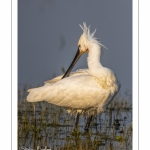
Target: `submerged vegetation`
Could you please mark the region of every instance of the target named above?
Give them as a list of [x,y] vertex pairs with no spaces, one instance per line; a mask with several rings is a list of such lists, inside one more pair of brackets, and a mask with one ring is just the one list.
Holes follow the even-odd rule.
[[[119,93],[108,107],[106,111],[101,114],[95,114],[93,119],[88,133],[84,132],[84,128],[86,120],[87,120],[87,116],[83,116],[80,118],[78,128],[74,130],[75,119],[76,115],[69,115],[63,108],[44,102],[30,103],[26,101],[27,91],[28,87],[24,87],[23,91],[18,91],[18,149],[20,150],[24,147],[28,148],[37,149],[38,146],[40,150],[41,149],[45,149],[58,150],[132,150],[132,104],[131,97],[127,92],[125,97],[121,98]],[[34,105],[36,109],[34,110]]]

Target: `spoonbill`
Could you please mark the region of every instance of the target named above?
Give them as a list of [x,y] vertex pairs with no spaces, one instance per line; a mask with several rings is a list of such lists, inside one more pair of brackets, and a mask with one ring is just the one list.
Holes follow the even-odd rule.
[[[81,27],[83,32],[78,42],[78,49],[74,59],[65,74],[54,78],[51,80],[46,81],[44,86],[36,88],[29,89],[28,91],[29,93],[27,97],[27,101],[30,102],[46,101],[49,103],[57,105],[62,107],[66,109],[70,113],[77,113],[76,121],[75,126],[77,126],[80,114],[84,114],[87,113],[89,117],[85,126],[84,131],[88,131],[93,115],[95,111],[99,113],[103,112],[118,92],[120,88],[120,83],[117,78],[113,71],[108,68],[104,67],[103,66],[100,61],[101,49],[103,45],[99,41],[98,39],[94,37],[96,30],[90,34],[90,25],[88,28],[85,22]],[[84,52],[88,53],[87,61],[88,69],[81,69],[74,72],[70,72],[80,57]]]

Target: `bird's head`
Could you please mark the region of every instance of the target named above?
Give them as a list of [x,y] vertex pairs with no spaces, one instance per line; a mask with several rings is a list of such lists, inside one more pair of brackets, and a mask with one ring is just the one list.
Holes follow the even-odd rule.
[[79,39],[78,44],[78,49],[82,55],[84,52],[89,52],[90,48],[92,43],[96,43],[95,42],[99,44],[97,40],[94,36],[94,35],[96,31],[96,28],[95,31],[92,33],[90,33],[90,25],[88,28],[87,26],[85,22],[84,22],[82,27],[80,24],[80,26],[83,31],[83,32]]
[[88,28],[87,26],[85,22],[84,21],[83,26],[80,25],[81,29],[82,28],[83,32],[79,39],[78,44],[78,49],[76,54],[70,66],[62,78],[68,77],[72,69],[80,57],[83,53],[91,51],[90,50],[90,46],[91,48],[92,44],[97,43],[95,44],[101,45],[98,40],[94,37],[94,35],[96,31],[96,30],[92,33],[90,33],[90,25]]

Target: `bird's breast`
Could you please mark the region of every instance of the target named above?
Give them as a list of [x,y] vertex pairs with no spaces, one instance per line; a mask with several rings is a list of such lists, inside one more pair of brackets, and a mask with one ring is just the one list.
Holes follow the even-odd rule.
[[102,76],[98,78],[99,77],[95,77],[95,81],[100,85],[98,86],[102,86],[100,87],[106,90],[110,90],[112,94],[116,91],[117,91],[118,87],[117,80],[115,76],[113,75],[109,75],[111,76]]

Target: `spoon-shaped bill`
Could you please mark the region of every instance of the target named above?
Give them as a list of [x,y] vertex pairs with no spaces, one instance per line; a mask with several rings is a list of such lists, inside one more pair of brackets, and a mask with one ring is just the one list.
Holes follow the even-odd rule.
[[62,79],[69,76],[70,73],[76,63],[81,56],[84,52],[85,51],[81,51],[80,52],[79,47],[74,58],[71,64],[68,69],[65,73],[63,77],[60,79]]

